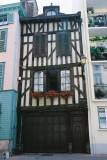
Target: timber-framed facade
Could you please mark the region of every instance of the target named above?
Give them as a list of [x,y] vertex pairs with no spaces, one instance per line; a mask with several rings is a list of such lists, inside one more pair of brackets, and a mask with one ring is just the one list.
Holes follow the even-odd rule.
[[[18,105],[18,119],[17,144],[23,145],[23,151],[27,152],[86,152],[86,147],[89,142],[88,135],[87,108],[85,80],[84,73],[84,67],[81,63],[81,57],[83,54],[82,38],[81,27],[81,13],[79,12],[76,14],[63,14],[59,12],[59,6],[49,6],[44,8],[44,14],[40,15],[36,17],[29,18],[25,18],[20,20],[21,24],[21,41],[20,64],[20,75],[21,79],[19,82]],[[73,93],[72,96],[65,97],[58,96],[50,98],[43,95],[50,90],[54,90],[59,94],[68,91]],[[35,92],[39,92],[42,97],[36,98],[33,96]]]

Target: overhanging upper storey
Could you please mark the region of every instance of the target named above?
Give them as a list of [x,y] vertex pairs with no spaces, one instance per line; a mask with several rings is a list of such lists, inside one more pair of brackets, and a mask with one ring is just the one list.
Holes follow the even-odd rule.
[[65,19],[81,22],[82,21],[81,16],[81,12],[79,12],[75,14],[60,14],[52,16],[45,16],[44,14],[36,16],[37,17],[33,17],[27,18],[29,17],[23,18],[21,18],[20,21],[21,23],[25,23],[38,22],[57,22]]

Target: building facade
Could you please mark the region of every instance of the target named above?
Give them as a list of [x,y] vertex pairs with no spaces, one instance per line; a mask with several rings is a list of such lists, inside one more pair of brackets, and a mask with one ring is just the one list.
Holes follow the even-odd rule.
[[0,6],[0,152],[7,150],[11,153],[11,150],[15,148],[16,140],[17,117],[16,115],[17,95],[17,91],[18,85],[17,87],[18,81],[19,64],[20,42],[20,30],[19,17],[24,17],[25,15],[24,9],[20,3],[16,3],[14,4],[4,5]]
[[85,81],[84,70],[84,66],[81,62],[81,58],[84,56],[83,53],[82,38],[81,25],[82,21],[80,12],[73,14],[64,14],[60,13],[60,6],[51,6],[43,7],[43,14],[36,17],[28,18],[23,18],[20,20],[21,24],[21,42],[20,65],[20,70],[19,74],[20,78],[19,84],[18,99],[18,118],[17,139],[17,143],[23,150],[23,152],[28,152],[32,153],[39,152],[74,152],[72,153],[84,152],[84,153],[89,151],[88,146],[89,142],[88,131],[88,121],[87,102]]
[[107,154],[107,77],[107,47],[107,11],[106,13],[107,7],[107,2],[103,0],[99,0],[97,4],[94,0],[89,1],[89,0],[85,1],[82,6],[82,1],[77,5],[77,1],[73,1],[73,8],[75,14],[76,10],[75,6],[78,6],[78,10],[82,12],[83,26],[83,30],[85,34],[84,39],[85,39],[84,44],[84,48],[87,55],[86,72],[86,79],[88,106],[88,114],[89,130],[90,148],[91,154]]

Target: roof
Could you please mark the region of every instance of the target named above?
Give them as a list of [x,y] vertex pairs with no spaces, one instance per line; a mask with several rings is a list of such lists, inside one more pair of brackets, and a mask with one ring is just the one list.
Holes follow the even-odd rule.
[[78,21],[82,21],[81,16],[81,12],[79,12],[75,14],[66,14],[60,13],[59,15],[51,16],[45,16],[42,14],[35,17],[29,17],[21,18],[20,21],[21,23],[28,22],[37,22],[35,21],[40,22],[43,21],[41,22],[46,21],[51,22],[55,21],[59,21],[65,19],[70,19]]

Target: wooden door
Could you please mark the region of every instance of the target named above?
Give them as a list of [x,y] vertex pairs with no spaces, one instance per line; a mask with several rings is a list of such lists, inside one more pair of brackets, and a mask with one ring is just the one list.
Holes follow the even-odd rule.
[[84,117],[74,116],[72,119],[72,127],[71,125],[72,129],[72,147],[73,153],[84,153],[87,151],[85,150],[86,144],[86,140],[87,134],[86,136],[87,132],[86,134],[85,118]]
[[52,114],[48,115],[43,114],[45,115],[29,115],[24,117],[23,120],[23,142],[24,152],[32,152],[30,153],[39,152],[67,152],[68,148],[67,137],[67,120],[66,115],[58,115]]

